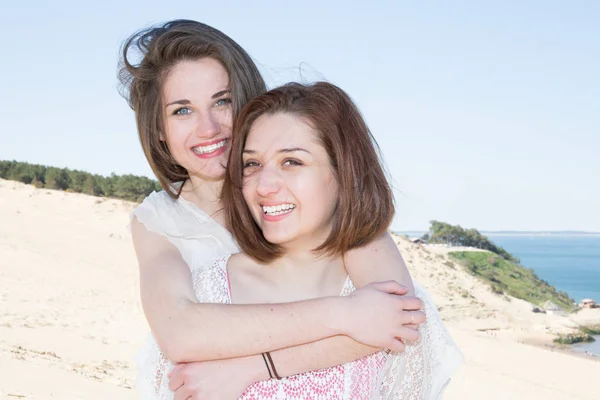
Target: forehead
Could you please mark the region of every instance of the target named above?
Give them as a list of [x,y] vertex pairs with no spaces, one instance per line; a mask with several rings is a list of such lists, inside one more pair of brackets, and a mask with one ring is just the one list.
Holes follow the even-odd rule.
[[227,72],[223,66],[216,60],[212,58],[202,58],[194,61],[179,61],[169,72],[163,86],[163,95],[168,100],[177,100],[183,98],[189,99],[195,97],[206,95],[212,96],[215,92],[223,90],[227,88],[229,84],[229,77]]
[[283,148],[320,146],[317,131],[310,126],[305,119],[288,113],[264,114],[256,120],[251,127],[245,145],[246,148],[258,151],[266,151],[269,149],[278,150]]

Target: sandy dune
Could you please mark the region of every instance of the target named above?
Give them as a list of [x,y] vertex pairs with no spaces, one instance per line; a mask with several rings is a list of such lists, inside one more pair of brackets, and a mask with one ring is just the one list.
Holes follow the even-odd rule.
[[[128,216],[134,204],[126,202],[41,189],[0,179],[0,399],[137,399],[137,393],[132,389],[135,373],[132,357],[148,330],[138,299],[137,266],[127,230]],[[600,375],[600,361],[530,344],[524,342],[548,343],[553,333],[567,331],[578,323],[600,321],[600,312],[587,311],[570,318],[532,313],[530,304],[520,300],[494,295],[483,285],[448,260],[443,252],[432,252],[426,247],[415,245],[402,238],[396,238],[415,278],[432,293],[451,332],[466,356],[466,362],[447,389],[447,399],[598,399],[598,387],[591,379]]]

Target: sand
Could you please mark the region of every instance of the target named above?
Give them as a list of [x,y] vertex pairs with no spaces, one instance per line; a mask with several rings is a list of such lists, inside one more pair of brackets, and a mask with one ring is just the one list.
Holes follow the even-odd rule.
[[[127,202],[36,188],[15,182],[0,180],[0,399],[138,399],[134,386],[135,369],[132,359],[148,329],[139,302],[137,266],[127,227],[130,212],[135,205]],[[600,360],[571,354],[548,346],[554,334],[568,331],[578,324],[600,322],[600,310],[586,310],[569,317],[532,313],[530,304],[520,300],[493,294],[489,289],[456,265],[450,264],[444,251],[432,250],[397,237],[397,241],[414,277],[431,292],[450,331],[465,355],[466,361],[447,388],[446,399],[598,399],[598,387],[591,379],[600,375]]]

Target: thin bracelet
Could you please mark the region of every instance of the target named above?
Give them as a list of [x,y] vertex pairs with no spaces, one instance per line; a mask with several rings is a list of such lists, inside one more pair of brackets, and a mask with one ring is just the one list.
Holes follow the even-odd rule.
[[265,353],[270,363],[271,368],[275,379],[280,380],[281,378],[278,374],[277,372],[271,356],[270,353],[271,352],[267,352]]
[[265,356],[265,353],[262,353],[262,356],[268,371],[271,380],[272,378],[273,380],[273,375],[269,366],[269,362],[268,364],[267,360]]

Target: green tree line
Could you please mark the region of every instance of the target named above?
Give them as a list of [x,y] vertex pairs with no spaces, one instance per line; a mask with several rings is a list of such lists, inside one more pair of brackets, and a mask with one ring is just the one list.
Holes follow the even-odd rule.
[[131,175],[117,175],[113,173],[109,176],[103,176],[82,171],[65,168],[57,168],[23,162],[0,160],[0,178],[17,181],[27,184],[31,184],[39,188],[43,188],[81,193],[96,196],[101,196],[139,202],[152,192],[161,190],[159,183],[146,177]]
[[497,254],[503,258],[516,264],[520,264],[520,260],[516,257],[508,252],[503,248],[495,244],[475,229],[465,229],[459,226],[437,221],[430,221],[430,227],[428,232],[424,234],[422,238],[426,243],[435,244],[446,244],[452,246],[468,246],[490,251]]

